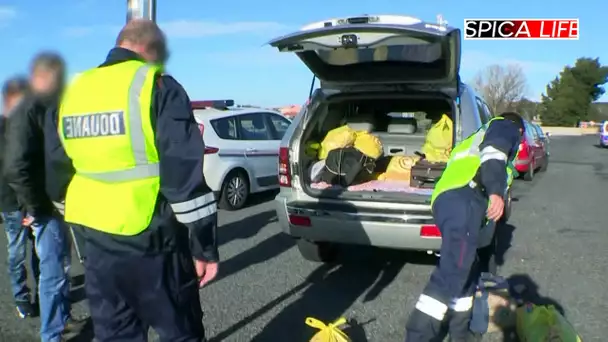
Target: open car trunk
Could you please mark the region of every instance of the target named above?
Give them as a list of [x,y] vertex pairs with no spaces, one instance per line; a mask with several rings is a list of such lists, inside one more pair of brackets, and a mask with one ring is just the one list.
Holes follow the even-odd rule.
[[[396,156],[421,156],[427,132],[432,125],[436,123],[446,114],[454,121],[454,101],[447,95],[437,92],[413,92],[408,94],[391,92],[355,93],[333,95],[321,101],[310,114],[310,119],[307,123],[300,139],[299,158],[301,185],[307,194],[314,197],[340,198],[347,200],[368,200],[415,203],[428,203],[434,186],[431,182],[422,187],[411,183],[409,179],[397,180],[383,180],[377,176],[384,173],[392,158]],[[330,184],[314,176],[314,165],[320,162],[319,156],[310,153],[309,147],[322,141],[330,130],[346,125],[356,131],[366,131],[377,137],[382,144],[383,153],[381,157],[374,160],[373,172],[362,171],[353,183],[345,186]],[[454,130],[452,130],[452,143],[454,140]]]

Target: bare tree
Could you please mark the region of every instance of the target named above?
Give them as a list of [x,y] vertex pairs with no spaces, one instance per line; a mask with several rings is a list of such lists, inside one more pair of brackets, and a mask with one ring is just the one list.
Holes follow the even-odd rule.
[[518,106],[519,101],[523,99],[527,91],[527,80],[522,67],[516,64],[506,65],[507,66],[497,65],[491,65],[480,71],[476,76],[474,80],[474,87],[483,97],[494,114],[498,114],[508,110],[516,110]]

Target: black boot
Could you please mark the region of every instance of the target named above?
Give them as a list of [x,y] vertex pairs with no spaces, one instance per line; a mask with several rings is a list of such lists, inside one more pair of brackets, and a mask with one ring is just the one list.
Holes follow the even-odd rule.
[[470,331],[469,327],[471,319],[471,311],[459,312],[451,311],[449,314],[449,328],[450,342],[480,342],[482,339],[482,335]]
[[406,325],[406,335],[405,342],[423,342],[434,341],[441,333],[441,328],[442,322],[416,309],[411,314]]

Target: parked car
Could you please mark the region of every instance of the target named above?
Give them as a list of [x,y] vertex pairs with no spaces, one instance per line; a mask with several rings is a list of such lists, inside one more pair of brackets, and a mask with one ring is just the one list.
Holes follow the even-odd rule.
[[[411,123],[412,118],[389,117],[391,113],[414,112],[438,113],[437,119],[447,112],[454,124],[454,141],[459,142],[475,132],[493,116],[485,101],[469,86],[459,81],[461,34],[460,29],[424,22],[415,18],[403,16],[362,16],[364,17],[332,19],[308,25],[301,30],[273,40],[269,43],[280,51],[295,53],[320,81],[320,87],[312,92],[309,101],[288,129],[281,143],[279,155],[279,178],[280,192],[275,200],[277,215],[283,231],[296,239],[299,250],[305,259],[326,262],[335,256],[336,244],[354,244],[434,252],[440,250],[441,234],[434,223],[428,194],[420,195],[386,191],[339,191],[321,190],[311,187],[309,171],[315,160],[306,153],[306,146],[332,129],[345,123],[354,128],[374,132],[374,120],[381,118],[388,121],[388,129],[377,134],[384,146],[385,155],[408,155],[421,150],[425,134],[407,134],[408,129],[400,127]],[[482,241],[479,246],[488,246],[492,242],[493,232],[489,241]]]
[[195,118],[203,135],[205,146],[205,153],[204,172],[207,183],[216,194],[220,208],[228,210],[236,210],[241,208],[245,205],[250,194],[278,188],[278,179],[277,163],[280,141],[291,123],[278,112],[256,108],[230,108],[235,102],[231,100],[220,101],[193,101],[192,105]]
[[546,149],[548,145],[547,142],[546,137],[543,139],[533,124],[527,121],[525,123],[525,134],[519,146],[519,152],[517,160],[514,161],[514,165],[516,169],[523,177],[527,181],[532,181],[537,171],[544,171],[548,166],[549,160],[549,156]]
[[608,145],[608,121],[604,121],[600,124],[599,129],[599,145],[602,147],[607,147]]
[[532,123],[532,125],[535,129],[543,148],[545,151],[547,158],[547,164],[548,162],[548,158],[550,155],[550,135],[548,132],[546,133],[543,131],[540,125]]

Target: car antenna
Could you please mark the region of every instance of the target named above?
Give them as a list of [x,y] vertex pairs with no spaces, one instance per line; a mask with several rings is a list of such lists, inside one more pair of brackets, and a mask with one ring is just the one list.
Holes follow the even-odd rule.
[[438,14],[436,17],[438,25],[444,27],[448,25],[448,21],[444,19],[443,15],[442,14]]

